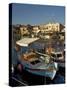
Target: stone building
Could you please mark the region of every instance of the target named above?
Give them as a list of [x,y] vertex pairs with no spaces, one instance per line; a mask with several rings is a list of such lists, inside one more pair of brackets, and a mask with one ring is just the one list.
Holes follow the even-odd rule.
[[28,32],[27,26],[23,25],[21,25],[20,28],[21,36],[28,35],[29,35],[29,30]]

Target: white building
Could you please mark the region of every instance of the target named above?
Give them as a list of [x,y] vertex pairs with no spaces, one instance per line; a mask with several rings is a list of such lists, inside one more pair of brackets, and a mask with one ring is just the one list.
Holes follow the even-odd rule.
[[40,24],[40,28],[41,32],[45,33],[44,32],[46,33],[47,32],[60,32],[63,28],[64,30],[64,26],[62,24],[56,23],[50,23],[41,25]]
[[38,26],[33,26],[33,31],[32,32],[37,35],[40,30]]

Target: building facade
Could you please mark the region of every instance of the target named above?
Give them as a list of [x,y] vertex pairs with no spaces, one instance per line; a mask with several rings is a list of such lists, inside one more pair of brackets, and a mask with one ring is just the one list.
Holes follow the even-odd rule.
[[48,32],[52,33],[55,32],[59,32],[65,27],[61,24],[57,23],[47,23],[49,24],[44,24],[39,26],[42,33],[50,33]]
[[22,25],[20,28],[21,35],[23,36],[24,35],[28,35],[29,33],[28,28],[27,30],[27,26]]

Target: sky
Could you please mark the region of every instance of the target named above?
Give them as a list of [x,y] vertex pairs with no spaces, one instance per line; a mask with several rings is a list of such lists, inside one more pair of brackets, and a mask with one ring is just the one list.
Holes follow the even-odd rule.
[[42,5],[36,5],[26,4],[22,4],[14,3],[16,4],[12,4],[12,24],[25,24],[23,25],[29,24],[33,25],[44,24],[51,22],[56,22],[60,23],[64,25],[65,23],[65,7],[63,6],[56,6]]

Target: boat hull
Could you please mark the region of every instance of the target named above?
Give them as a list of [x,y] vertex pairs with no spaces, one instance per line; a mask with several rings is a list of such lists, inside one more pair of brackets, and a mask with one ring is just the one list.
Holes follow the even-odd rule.
[[52,80],[53,80],[55,76],[57,71],[55,70],[51,71],[43,70],[39,69],[41,70],[37,69],[31,69],[27,68],[24,70],[26,70],[31,73],[37,75],[41,76],[48,77]]

